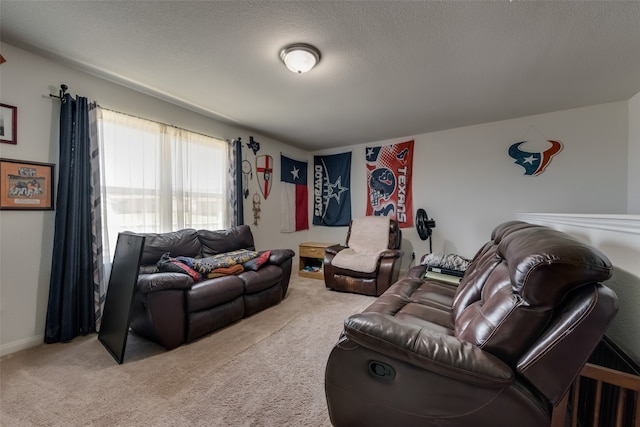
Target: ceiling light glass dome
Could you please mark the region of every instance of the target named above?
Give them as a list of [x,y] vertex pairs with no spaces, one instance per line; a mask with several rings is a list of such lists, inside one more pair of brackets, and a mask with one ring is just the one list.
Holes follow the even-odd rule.
[[301,74],[309,71],[320,61],[320,53],[318,49],[308,44],[298,43],[284,47],[280,52],[280,57],[288,69],[295,73]]

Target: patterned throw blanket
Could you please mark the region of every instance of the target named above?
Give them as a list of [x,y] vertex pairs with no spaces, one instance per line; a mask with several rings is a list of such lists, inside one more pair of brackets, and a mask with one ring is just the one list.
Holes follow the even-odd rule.
[[237,264],[242,264],[250,260],[255,258],[259,255],[258,252],[243,249],[216,255],[211,257],[195,259],[193,261],[193,268],[200,273],[206,275],[217,269],[224,268],[228,268]]
[[176,272],[186,274],[192,277],[195,283],[203,278],[213,278],[228,275],[233,275],[241,273],[246,270],[257,270],[268,261],[271,251],[258,252],[242,249],[205,258],[195,258],[180,256],[172,258],[169,253],[164,254],[160,261],[157,264],[158,270],[162,272]]

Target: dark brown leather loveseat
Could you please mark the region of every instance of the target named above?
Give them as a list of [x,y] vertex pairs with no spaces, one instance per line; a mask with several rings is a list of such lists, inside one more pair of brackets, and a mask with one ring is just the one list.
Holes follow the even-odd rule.
[[414,267],[365,310],[346,319],[343,333],[329,356],[325,376],[325,390],[331,422],[336,426],[433,426],[542,427],[550,425],[553,407],[559,402],[604,334],[617,309],[617,297],[613,291],[599,283],[611,277],[613,267],[604,254],[564,233],[542,226],[512,221],[496,227],[490,240],[476,254],[457,288],[439,281],[424,278],[425,266]]
[[133,331],[169,349],[179,346],[280,302],[285,296],[288,288],[294,251],[287,249],[272,249],[265,264],[255,270],[248,270],[238,274],[227,275],[195,281],[189,275],[177,272],[159,272],[157,264],[166,252],[172,257],[186,257],[201,259],[243,249],[255,251],[253,236],[248,225],[241,225],[230,229],[213,231],[189,229],[159,234],[150,233],[142,234],[145,238],[138,281],[134,293],[130,326]]

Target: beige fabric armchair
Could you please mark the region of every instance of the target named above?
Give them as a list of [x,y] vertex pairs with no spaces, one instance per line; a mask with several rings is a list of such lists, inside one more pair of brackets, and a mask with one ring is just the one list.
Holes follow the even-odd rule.
[[[325,287],[336,290],[376,296],[380,296],[393,283],[398,279],[402,258],[404,253],[400,250],[402,235],[397,221],[383,217],[360,217],[353,220],[350,224],[345,245],[333,245],[325,249],[324,268]],[[353,257],[336,261],[337,254],[348,249]],[[383,239],[386,243],[386,247],[376,248],[362,243],[371,243],[376,244]],[[374,257],[374,265],[369,269],[369,257]],[[348,268],[349,258],[353,260],[352,268]],[[375,236],[367,236],[368,233],[379,234]],[[360,251],[367,252],[364,256]]]

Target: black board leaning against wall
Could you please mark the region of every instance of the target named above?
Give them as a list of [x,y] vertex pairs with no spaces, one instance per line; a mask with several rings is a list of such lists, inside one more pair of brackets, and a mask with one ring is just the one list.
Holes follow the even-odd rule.
[[126,343],[128,334],[132,299],[138,277],[139,265],[144,245],[145,237],[134,233],[122,232],[118,236],[105,302],[103,316],[98,338],[118,363],[123,364]]

